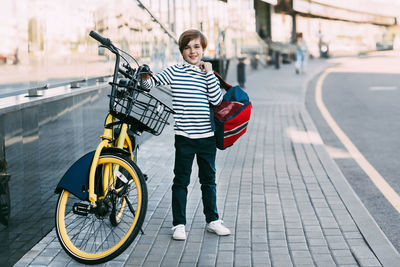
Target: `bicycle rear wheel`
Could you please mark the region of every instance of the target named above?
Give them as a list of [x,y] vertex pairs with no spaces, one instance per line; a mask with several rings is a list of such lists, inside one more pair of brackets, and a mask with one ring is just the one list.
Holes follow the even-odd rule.
[[[105,262],[110,260],[121,254],[133,241],[141,228],[144,220],[147,207],[147,188],[143,175],[138,167],[126,155],[106,153],[100,156],[96,170],[95,181],[96,193],[100,196],[100,191],[105,190],[107,193],[104,198],[98,198],[95,208],[91,207],[89,201],[82,201],[67,191],[63,190],[60,194],[56,211],[56,228],[58,238],[64,250],[72,257],[78,261],[87,264],[96,264]],[[103,179],[105,175],[113,175],[116,173],[118,178],[116,183],[111,183],[107,186],[103,186]]]

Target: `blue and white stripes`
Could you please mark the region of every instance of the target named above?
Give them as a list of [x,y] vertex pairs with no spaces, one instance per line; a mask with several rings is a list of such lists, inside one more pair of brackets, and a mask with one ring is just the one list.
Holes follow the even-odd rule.
[[196,66],[186,63],[171,66],[165,69],[150,79],[142,81],[142,87],[149,89],[155,86],[164,85],[170,85],[173,97],[172,102],[175,113],[174,118],[175,122],[174,126],[175,134],[184,136],[192,139],[209,137],[215,135],[211,128],[210,111],[210,103],[213,105],[220,105],[223,96],[220,87],[219,81],[212,72],[208,73],[203,72]]

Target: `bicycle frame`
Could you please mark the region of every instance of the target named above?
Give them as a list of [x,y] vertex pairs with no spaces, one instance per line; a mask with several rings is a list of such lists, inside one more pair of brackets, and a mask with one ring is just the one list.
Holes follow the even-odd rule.
[[[99,197],[95,193],[95,174],[97,166],[98,161],[102,151],[104,148],[113,147],[113,142],[114,138],[113,127],[108,127],[108,125],[112,125],[115,121],[115,118],[109,113],[106,118],[104,132],[100,139],[102,140],[96,149],[90,169],[89,178],[88,190],[89,200],[92,207],[95,207],[97,199],[106,196],[108,191],[108,185],[115,184],[116,180],[116,170],[113,170],[113,176],[110,180],[110,176],[105,173],[104,177],[103,186],[104,195]],[[122,150],[124,147],[125,141],[129,150],[130,156],[133,161],[133,150],[131,141],[128,136],[127,131],[128,125],[125,123],[123,123],[115,147]],[[118,73],[120,61],[120,56],[118,52],[114,49],[110,49],[116,56],[113,78],[112,87],[117,86],[116,82],[118,78]],[[104,172],[108,172],[107,168]]]
[[[133,161],[133,151],[137,148],[132,148],[132,143],[127,133],[128,125],[124,122],[121,127],[121,130],[115,146],[113,146],[113,141],[114,137],[112,128],[105,127],[103,135],[101,136],[102,142],[97,146],[90,169],[89,178],[89,186],[88,188],[89,200],[94,208],[95,208],[97,199],[103,197],[107,194],[108,186],[109,185],[115,184],[116,178],[116,173],[117,169],[113,169],[113,177],[110,179],[109,175],[104,175],[104,179],[103,183],[104,189],[104,195],[99,197],[95,193],[95,174],[98,161],[102,151],[105,148],[114,147],[122,150],[126,145],[128,149],[131,158]],[[110,114],[108,114],[106,120],[106,126],[115,122],[115,118]],[[105,172],[109,171],[108,168]]]

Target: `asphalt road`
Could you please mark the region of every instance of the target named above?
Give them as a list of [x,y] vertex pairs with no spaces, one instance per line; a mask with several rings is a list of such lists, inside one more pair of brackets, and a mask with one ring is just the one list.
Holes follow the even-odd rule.
[[[339,65],[333,73],[328,74],[322,85],[322,99],[329,112],[336,122],[363,155],[398,194],[400,194],[400,158],[399,154],[400,148],[400,74],[399,57],[395,58],[391,55],[376,55],[366,58],[346,58],[345,66]],[[357,194],[383,231],[399,252],[400,250],[400,214],[387,200],[358,165],[355,160],[350,157],[343,145],[325,121],[316,105],[314,94],[317,78],[309,86],[306,97],[306,105],[328,150]]]

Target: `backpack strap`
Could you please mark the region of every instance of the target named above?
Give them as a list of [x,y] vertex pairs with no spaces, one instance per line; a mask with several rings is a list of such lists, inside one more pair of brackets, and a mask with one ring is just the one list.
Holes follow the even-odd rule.
[[[220,83],[220,87],[228,91],[232,86],[226,82],[225,81],[217,72],[214,72],[215,75],[218,79]],[[214,105],[213,107],[210,103],[210,113],[211,127],[213,132],[215,132],[216,128],[215,122],[214,119]]]
[[230,89],[233,86],[229,84],[218,74],[218,73],[214,71],[215,76],[217,77],[220,83],[220,87],[226,90],[226,91]]

